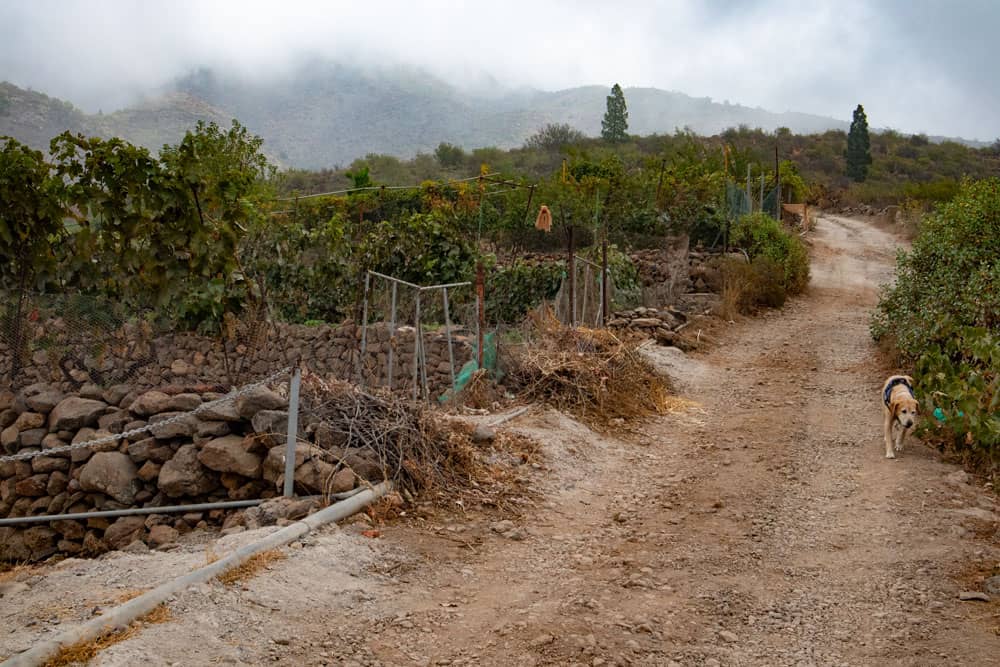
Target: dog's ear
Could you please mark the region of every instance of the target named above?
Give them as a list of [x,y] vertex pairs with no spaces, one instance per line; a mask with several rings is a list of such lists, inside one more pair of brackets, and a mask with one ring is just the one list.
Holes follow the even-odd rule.
[[898,416],[898,412],[900,408],[900,402],[896,400],[890,401],[889,409],[892,417],[894,418]]

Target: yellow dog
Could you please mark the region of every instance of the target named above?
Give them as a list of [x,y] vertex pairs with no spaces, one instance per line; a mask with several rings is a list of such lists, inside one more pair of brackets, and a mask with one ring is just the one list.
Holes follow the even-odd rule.
[[[910,376],[895,375],[887,379],[883,386],[882,396],[883,400],[885,457],[891,459],[895,458],[895,452],[901,452],[907,435],[913,428],[918,410],[918,403],[913,392],[913,380]],[[897,434],[892,434],[895,428]]]

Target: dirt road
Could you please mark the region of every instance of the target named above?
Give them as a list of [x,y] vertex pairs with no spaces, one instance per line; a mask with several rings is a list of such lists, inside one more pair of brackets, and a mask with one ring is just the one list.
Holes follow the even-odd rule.
[[814,238],[813,281],[809,293],[782,310],[732,327],[721,334],[721,345],[701,357],[672,356],[657,348],[657,361],[674,369],[685,394],[700,406],[656,421],[625,439],[602,437],[560,414],[541,410],[513,423],[545,444],[547,469],[537,476],[545,497],[512,532],[477,515],[389,526],[380,540],[361,538],[352,527],[318,536],[242,587],[206,586],[181,596],[171,605],[173,618],[101,653],[94,664],[482,665],[1000,665],[1000,602],[960,602],[957,596],[1000,562],[995,500],[928,449],[913,443],[895,462],[881,454],[879,388],[889,369],[881,368],[867,332],[868,312],[877,300],[877,285],[890,278],[895,242],[890,236],[862,222],[825,216],[819,220]]

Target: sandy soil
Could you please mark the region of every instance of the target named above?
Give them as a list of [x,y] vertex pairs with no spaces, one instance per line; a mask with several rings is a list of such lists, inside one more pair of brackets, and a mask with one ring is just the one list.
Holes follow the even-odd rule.
[[[662,665],[1000,665],[1000,602],[959,602],[958,591],[972,589],[1000,562],[999,511],[993,496],[917,442],[893,462],[882,458],[878,391],[887,373],[867,335],[868,314],[877,299],[877,285],[890,279],[896,241],[864,222],[828,216],[819,218],[813,240],[813,280],[809,293],[782,310],[714,332],[722,344],[709,353],[688,357],[655,347],[649,351],[698,405],[609,438],[553,411],[537,409],[510,425],[544,443],[546,458],[536,484],[545,496],[513,527],[470,511],[392,524],[376,539],[364,538],[356,524],[315,534],[257,577],[236,586],[206,585],[178,596],[171,604],[172,619],[104,651],[93,662],[98,665]],[[0,599],[0,655],[19,650],[131,589],[145,587],[204,562],[205,545],[191,544],[171,553],[118,554],[93,562],[72,561],[22,581],[26,588]]]

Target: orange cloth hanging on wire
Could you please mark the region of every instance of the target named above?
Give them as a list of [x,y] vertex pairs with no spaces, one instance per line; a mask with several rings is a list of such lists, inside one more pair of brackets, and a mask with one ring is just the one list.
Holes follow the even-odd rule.
[[536,229],[547,232],[551,232],[552,220],[552,216],[547,206],[543,205],[540,208],[538,216],[535,225]]

